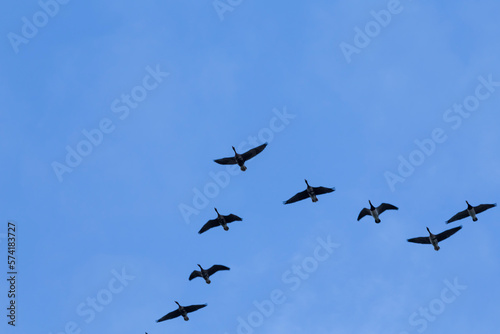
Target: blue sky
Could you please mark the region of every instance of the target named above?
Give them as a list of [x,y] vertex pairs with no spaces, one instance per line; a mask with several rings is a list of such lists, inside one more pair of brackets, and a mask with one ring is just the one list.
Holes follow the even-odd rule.
[[[2,279],[2,333],[273,333],[471,333],[480,328],[483,333],[496,333],[500,249],[495,237],[500,232],[498,207],[481,214],[477,223],[468,219],[448,225],[444,222],[467,204],[497,203],[500,183],[499,122],[500,91],[498,2],[492,0],[437,3],[425,0],[377,1],[322,1],[265,3],[245,0],[162,2],[97,1],[56,3],[42,0],[11,4],[0,15],[2,63],[0,67],[0,151],[2,156],[0,249],[6,254],[5,232],[9,219],[17,224],[18,291],[16,328],[6,325],[7,281]],[[247,148],[265,141],[270,145],[258,156],[247,163],[248,171],[233,175],[212,160],[232,155],[231,146]],[[436,233],[461,224],[464,228],[442,244],[439,253],[427,245],[410,244],[405,239],[426,235],[426,226]],[[336,187],[335,193],[285,206],[281,202],[305,188],[305,178],[314,186]],[[184,305],[208,303],[207,307],[190,315],[190,322],[176,319],[157,324],[155,320],[175,309],[175,300]],[[384,213],[378,225],[369,217],[357,222],[357,214],[370,200],[376,205],[386,201],[401,209]],[[215,218],[214,206],[223,214],[236,213],[243,221],[197,235],[205,221]],[[232,270],[215,274],[210,285],[188,278],[198,263],[205,267],[222,263]],[[363,45],[358,43],[367,27],[372,28]],[[81,150],[83,156],[68,158],[68,152]],[[391,17],[383,26],[374,17]],[[358,50],[346,56],[345,45]]]

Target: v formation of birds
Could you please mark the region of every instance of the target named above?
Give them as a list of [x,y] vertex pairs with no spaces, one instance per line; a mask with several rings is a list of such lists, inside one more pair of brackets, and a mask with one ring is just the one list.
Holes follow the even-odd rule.
[[[266,148],[267,142],[240,155],[236,150],[233,146],[234,156],[213,160],[217,163],[223,165],[238,165],[242,171],[246,171],[245,162],[262,152]],[[408,242],[432,245],[437,252],[440,248],[438,243],[448,238],[460,230],[463,226],[458,226],[434,235],[427,226],[428,236],[418,237],[407,239]],[[321,187],[311,187],[306,179],[306,189],[296,194],[282,203],[286,205],[297,202],[309,198],[314,202],[318,201],[317,196],[335,191],[335,188]],[[466,200],[467,208],[459,212],[446,221],[447,224],[453,222],[469,217],[474,221],[478,221],[477,214],[478,214],[496,206],[496,204],[482,204],[477,206],[473,206]],[[227,224],[237,221],[243,220],[235,214],[223,215],[215,208],[217,217],[205,223],[198,233],[201,234],[212,228],[220,226],[226,231],[230,229]],[[381,222],[380,215],[387,210],[398,210],[398,207],[387,203],[382,203],[376,207],[369,201],[370,208],[363,208],[359,214],[357,220],[359,221],[366,216],[371,216],[377,224]],[[202,304],[186,306],[182,306],[176,301],[178,308],[162,317],[156,321],[160,322],[182,316],[185,321],[189,320],[188,313],[193,312],[208,305]],[[199,277],[204,279],[207,284],[211,284],[210,276],[221,270],[230,270],[230,268],[223,265],[216,264],[207,269],[202,268],[198,263],[199,270],[194,270],[189,277],[189,280]]]

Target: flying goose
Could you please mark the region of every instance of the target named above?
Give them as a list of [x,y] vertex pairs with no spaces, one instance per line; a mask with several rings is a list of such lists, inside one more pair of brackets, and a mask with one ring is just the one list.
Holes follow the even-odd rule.
[[458,226],[435,235],[431,233],[428,227],[426,227],[429,234],[429,237],[421,237],[413,238],[406,240],[409,242],[424,244],[431,244],[433,245],[435,250],[437,251],[441,248],[438,246],[438,242],[440,242],[446,239],[457,232],[458,231],[462,228],[462,226]]
[[335,191],[335,188],[317,187],[312,187],[309,185],[307,180],[305,180],[305,182],[307,186],[306,190],[303,191],[298,193],[286,201],[283,202],[283,204],[288,204],[303,200],[309,197],[312,199],[312,202],[316,202],[318,201],[317,196],[318,195],[329,193]]
[[220,225],[227,231],[229,228],[226,224],[236,221],[242,221],[242,218],[239,217],[233,214],[227,215],[225,216],[220,214],[216,208],[214,208],[217,213],[217,218],[210,220],[202,227],[198,233],[200,234],[210,229],[211,228],[216,227]]
[[204,269],[198,264],[200,271],[196,270],[193,271],[189,277],[190,281],[195,278],[197,277],[201,277],[205,280],[207,284],[210,284],[211,282],[209,278],[212,275],[218,271],[223,270],[230,270],[230,268],[222,265],[213,265],[213,266],[206,270]]
[[379,223],[382,221],[378,218],[380,214],[387,210],[397,210],[399,209],[395,206],[387,203],[383,203],[377,207],[373,206],[370,200],[369,199],[370,209],[366,208],[363,208],[360,213],[357,219],[358,221],[365,216],[370,215],[375,219],[375,223]]
[[467,209],[458,213],[448,220],[446,223],[449,223],[471,216],[473,221],[477,221],[478,219],[476,215],[488,209],[492,208],[496,206],[496,202],[495,204],[482,204],[474,207],[469,204],[466,200],[467,205]]
[[180,305],[177,301],[174,302],[178,305],[178,309],[167,314],[161,318],[156,321],[157,323],[160,322],[178,317],[178,316],[182,316],[186,322],[190,319],[187,315],[187,313],[193,312],[197,310],[206,306],[208,305],[206,304],[196,305],[192,305],[184,307]]
[[236,151],[234,146],[232,146],[233,152],[234,150],[235,155],[234,157],[230,157],[219,159],[213,160],[217,163],[223,165],[229,165],[238,164],[240,167],[241,171],[246,171],[247,167],[244,164],[246,161],[254,157],[258,154],[264,150],[267,145],[267,143],[265,143],[257,147],[253,148],[246,152],[242,154],[238,154]]

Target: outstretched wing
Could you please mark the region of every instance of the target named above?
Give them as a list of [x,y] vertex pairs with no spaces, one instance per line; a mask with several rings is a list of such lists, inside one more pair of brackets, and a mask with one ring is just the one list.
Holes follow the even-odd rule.
[[369,209],[365,208],[363,208],[358,216],[357,221],[358,221],[365,216],[370,215],[371,215],[371,213]]
[[202,277],[201,272],[196,270],[194,270],[189,277],[189,279],[190,281],[195,278],[198,277]]
[[236,221],[242,221],[242,218],[239,217],[233,214],[229,214],[231,215],[224,216],[226,223],[230,223]]
[[480,213],[488,209],[492,208],[496,206],[496,202],[495,204],[482,204],[475,207],[474,208],[476,214]]
[[209,220],[200,230],[198,233],[200,234],[210,229],[211,228],[219,226],[219,223],[217,219],[212,219],[214,220]]
[[446,222],[446,223],[450,223],[454,221],[456,221],[465,218],[469,216],[469,214],[467,210],[465,210],[458,213],[451,218],[447,221]]
[[193,312],[197,310],[206,306],[207,306],[207,304],[204,304],[200,305],[193,305],[185,307],[184,308],[187,313]]
[[264,150],[267,145],[267,143],[265,143],[246,152],[242,154],[241,155],[245,161],[246,161],[252,158]]
[[229,157],[227,158],[218,159],[214,160],[214,161],[219,164],[224,165],[230,165],[237,164],[235,157]]
[[407,239],[408,242],[410,242],[422,244],[431,244],[429,237],[419,237],[415,238]]
[[379,214],[387,210],[398,210],[398,207],[395,206],[387,203],[382,203],[381,205],[377,207],[377,210]]
[[286,201],[282,203],[287,204],[293,203],[304,199],[305,199],[309,197],[307,190],[300,192],[295,195]]
[[178,309],[176,310],[171,312],[167,314],[161,318],[156,321],[156,322],[160,322],[171,319],[175,318],[181,315],[180,311]]
[[458,226],[458,227],[453,228],[440,233],[436,235],[438,241],[441,241],[446,239],[457,232],[458,231],[462,228],[462,226]]
[[313,187],[314,193],[317,195],[319,195],[333,192],[334,190],[335,192],[335,188],[319,187]]
[[230,270],[230,268],[222,265],[214,265],[208,269],[207,268],[207,272],[209,275],[210,276],[216,272],[222,270]]

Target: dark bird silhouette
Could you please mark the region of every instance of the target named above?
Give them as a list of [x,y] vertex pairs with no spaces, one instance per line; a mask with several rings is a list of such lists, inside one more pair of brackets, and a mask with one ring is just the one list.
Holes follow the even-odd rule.
[[198,233],[200,234],[210,229],[211,228],[216,227],[220,225],[227,231],[229,228],[226,224],[236,221],[242,221],[242,218],[239,217],[233,214],[227,215],[225,216],[220,214],[216,208],[214,208],[217,213],[217,218],[210,220],[202,227]]
[[237,164],[241,167],[239,168],[243,171],[246,171],[247,167],[245,166],[245,162],[256,156],[258,154],[264,150],[267,145],[267,143],[266,143],[254,148],[253,148],[246,152],[242,154],[238,154],[235,149],[233,145],[232,147],[233,151],[234,151],[235,155],[234,157],[230,157],[219,159],[213,160],[217,163],[223,165],[230,165]]
[[196,305],[192,305],[184,307],[180,305],[177,301],[174,302],[178,305],[178,309],[167,314],[161,318],[156,321],[156,322],[160,322],[182,316],[186,322],[190,319],[187,315],[187,313],[193,312],[197,310],[206,306],[208,305],[206,304]]
[[307,180],[305,180],[305,182],[307,186],[306,190],[303,191],[298,193],[286,201],[282,202],[285,204],[288,204],[303,200],[309,197],[312,199],[312,202],[316,202],[318,201],[317,196],[318,195],[329,193],[335,191],[335,188],[317,187],[312,187],[309,185]]
[[397,210],[399,209],[395,206],[387,203],[383,203],[377,207],[374,207],[371,202],[372,201],[369,201],[370,207],[370,209],[366,208],[363,208],[360,213],[357,219],[358,221],[364,217],[365,216],[370,215],[375,219],[375,223],[379,223],[382,221],[378,218],[380,214],[387,210]]
[[429,234],[429,237],[422,237],[412,238],[407,240],[408,242],[424,244],[431,244],[433,245],[435,250],[437,251],[441,248],[438,246],[438,242],[440,242],[446,239],[457,232],[458,231],[462,228],[462,226],[458,226],[435,235],[431,233],[428,227],[426,227]]
[[469,201],[466,201],[467,205],[467,209],[458,213],[448,220],[446,223],[450,223],[467,217],[469,216],[471,217],[473,221],[477,221],[479,219],[475,215],[480,213],[496,206],[496,204],[482,204],[474,207],[467,202]]
[[200,271],[196,270],[193,271],[189,277],[190,282],[194,278],[198,277],[202,277],[205,280],[207,284],[210,284],[211,282],[209,278],[212,275],[218,271],[223,270],[230,270],[230,268],[222,265],[214,265],[208,269],[206,270],[204,269],[198,264]]

